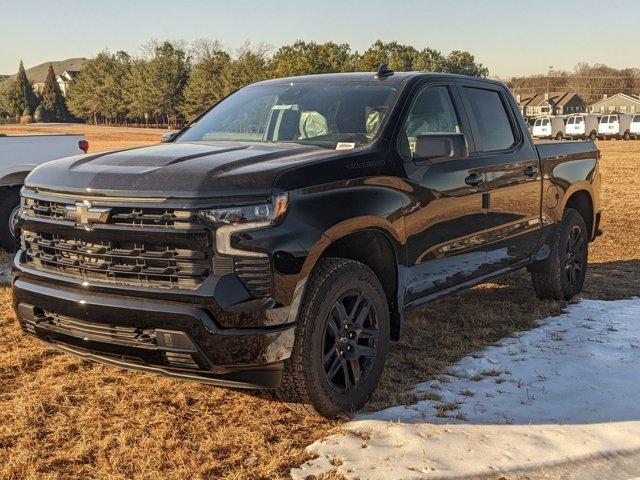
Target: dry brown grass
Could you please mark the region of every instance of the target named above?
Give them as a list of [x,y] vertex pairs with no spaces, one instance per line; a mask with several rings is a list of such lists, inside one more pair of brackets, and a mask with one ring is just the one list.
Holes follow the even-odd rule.
[[[0,290],[0,303],[5,307],[0,317],[0,330],[4,343],[0,356],[0,478],[5,479],[144,479],[287,478],[289,468],[308,459],[303,447],[340,427],[338,422],[330,422],[304,411],[243,392],[171,380],[87,363],[57,353],[21,333],[9,309],[10,295],[7,288]],[[457,359],[517,331],[532,328],[536,319],[560,312],[563,303],[536,301],[526,272],[519,272],[495,283],[487,284],[432,304],[409,315],[402,340],[394,344],[382,382],[369,405],[369,410],[412,400],[411,386],[443,371]],[[640,163],[640,142],[614,142],[602,142],[604,179],[605,235],[592,245],[590,270],[585,287],[585,296],[592,298],[623,298],[640,294],[640,200],[637,168]],[[156,142],[162,131],[76,126],[56,130],[85,131],[94,151]],[[25,127],[3,127],[0,131],[25,131]],[[36,128],[52,131],[45,127],[26,127],[30,132]]]

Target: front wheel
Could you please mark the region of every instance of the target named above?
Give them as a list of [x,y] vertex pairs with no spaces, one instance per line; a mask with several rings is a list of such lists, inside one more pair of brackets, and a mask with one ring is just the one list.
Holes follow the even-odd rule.
[[569,300],[581,292],[586,274],[588,254],[588,241],[589,235],[583,218],[577,210],[567,208],[564,213],[562,221],[558,226],[551,243],[551,254],[541,265],[534,265],[531,269],[532,282],[538,297],[542,299]]
[[319,414],[330,417],[355,411],[365,404],[377,386],[385,364],[389,345],[389,315],[386,296],[378,279],[368,267],[359,262],[338,258],[325,258],[320,260],[309,279],[299,315],[292,355],[285,363],[282,384],[277,393],[281,400],[311,404]]
[[15,235],[15,230],[18,218],[20,203],[20,197],[18,188],[11,188],[1,193],[0,200],[0,246],[6,250],[14,252],[16,244]]

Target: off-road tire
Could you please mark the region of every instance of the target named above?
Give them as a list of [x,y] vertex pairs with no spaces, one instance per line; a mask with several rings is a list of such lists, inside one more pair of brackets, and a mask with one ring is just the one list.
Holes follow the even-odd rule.
[[1,247],[10,252],[15,251],[16,243],[15,239],[10,230],[9,224],[12,215],[19,206],[20,202],[19,188],[11,188],[0,192],[0,247]]
[[[538,265],[534,265],[530,270],[533,286],[538,297],[542,299],[568,300],[579,294],[583,286],[587,268],[589,232],[588,232],[583,218],[578,211],[568,208],[564,212],[562,220],[551,240],[551,252],[549,257]],[[571,234],[575,229],[579,229],[582,239],[579,249],[570,257],[568,251],[568,244]],[[567,266],[572,261],[581,263],[581,270],[575,273],[575,278],[573,284]]]
[[[298,317],[295,340],[291,357],[285,362],[282,382],[280,387],[275,393],[280,400],[311,405],[320,414],[327,417],[333,417],[354,412],[366,403],[375,389],[384,368],[389,346],[389,314],[386,296],[380,282],[374,273],[362,263],[342,258],[324,258],[319,261],[308,281]],[[361,378],[361,383],[355,386],[351,391],[341,392],[336,391],[328,380],[323,359],[327,324],[331,321],[331,314],[338,300],[360,289],[369,300],[377,322],[378,335],[375,341],[376,355],[371,361],[370,369]]]

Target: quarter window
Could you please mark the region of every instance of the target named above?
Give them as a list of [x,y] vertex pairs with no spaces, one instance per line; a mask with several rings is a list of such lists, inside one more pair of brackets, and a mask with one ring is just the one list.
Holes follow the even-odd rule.
[[485,152],[509,149],[515,142],[515,135],[504,104],[501,97],[500,93],[496,91],[470,87],[465,87],[465,91],[471,107],[471,113],[475,120],[480,139],[480,150]]

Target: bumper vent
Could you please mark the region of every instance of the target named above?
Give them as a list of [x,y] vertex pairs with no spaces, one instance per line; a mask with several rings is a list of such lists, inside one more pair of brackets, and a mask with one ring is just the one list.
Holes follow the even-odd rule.
[[234,271],[244,284],[252,295],[257,298],[268,296],[271,290],[271,271],[269,258],[256,258],[250,257],[242,258],[238,257],[234,259]]

